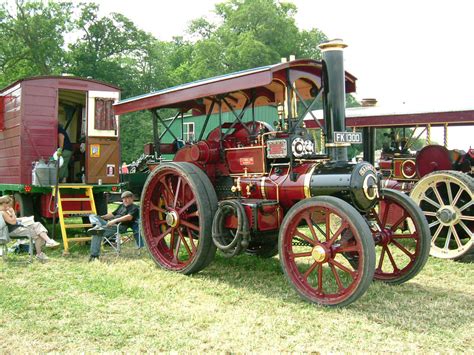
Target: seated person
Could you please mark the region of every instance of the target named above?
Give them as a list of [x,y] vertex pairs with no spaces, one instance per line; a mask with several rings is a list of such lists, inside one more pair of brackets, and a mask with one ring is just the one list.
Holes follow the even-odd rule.
[[36,253],[36,258],[41,261],[45,261],[49,259],[42,251],[42,247],[44,244],[48,247],[53,248],[59,246],[59,243],[49,238],[47,229],[39,222],[34,222],[28,225],[23,225],[21,221],[26,219],[21,217],[17,218],[14,209],[12,208],[13,202],[13,198],[7,195],[0,197],[0,211],[8,227],[9,233],[12,236],[20,236],[31,235],[35,245]]
[[103,237],[112,237],[117,231],[117,224],[121,223],[119,229],[121,233],[126,231],[139,217],[139,207],[133,203],[133,193],[129,191],[126,191],[121,194],[122,203],[115,211],[102,216],[92,215],[89,216],[90,222],[95,226],[87,231],[92,235],[92,238],[90,250],[90,261],[97,259],[99,257],[102,240]]

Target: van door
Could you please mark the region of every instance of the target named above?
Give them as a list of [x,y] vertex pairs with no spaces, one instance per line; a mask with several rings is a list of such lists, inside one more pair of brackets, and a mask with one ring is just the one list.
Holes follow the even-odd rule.
[[118,116],[113,115],[112,104],[119,100],[119,92],[114,92],[91,91],[88,93],[87,106],[87,128],[86,151],[86,183],[93,184],[97,183],[100,178],[103,183],[114,184],[119,182],[120,151],[119,130],[119,123]]

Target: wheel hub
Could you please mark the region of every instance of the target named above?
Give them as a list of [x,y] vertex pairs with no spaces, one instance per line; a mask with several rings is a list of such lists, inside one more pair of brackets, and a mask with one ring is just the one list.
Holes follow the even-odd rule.
[[441,223],[446,226],[448,226],[453,225],[457,223],[459,219],[459,214],[453,206],[443,206],[442,208],[437,211],[436,216]]
[[166,223],[171,227],[176,227],[178,224],[179,219],[178,215],[176,211],[171,211],[166,214]]
[[311,253],[312,256],[315,261],[320,263],[326,260],[327,253],[324,247],[320,245],[318,245],[314,247]]

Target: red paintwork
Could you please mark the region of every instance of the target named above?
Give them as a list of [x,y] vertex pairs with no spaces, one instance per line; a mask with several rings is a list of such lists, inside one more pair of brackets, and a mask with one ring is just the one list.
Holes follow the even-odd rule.
[[[203,205],[204,201],[203,196],[196,195],[191,186],[188,177],[173,168],[163,169],[153,176],[144,192],[142,199],[142,206],[143,216],[142,221],[143,235],[146,241],[150,255],[171,270],[178,271],[184,269],[196,256],[200,241],[199,237],[202,232],[202,217],[195,213],[191,217],[191,213],[210,207]],[[177,228],[171,228],[165,223],[166,215],[170,210],[178,216]],[[181,254],[177,251],[186,249],[182,246],[186,247],[187,253]],[[169,240],[164,239],[169,235]]]
[[4,103],[2,107],[4,114],[5,129],[0,132],[0,183],[27,184],[31,183],[32,162],[44,158],[49,158],[57,148],[58,89],[65,89],[87,91],[120,91],[114,86],[89,79],[66,77],[52,77],[48,76],[25,79],[16,82],[1,90],[0,97],[4,97]]
[[[281,224],[283,216],[283,212],[281,208],[277,203],[260,206],[260,208],[255,206],[262,200],[258,199],[244,199],[242,202],[249,224],[250,230],[255,230],[258,226],[258,230],[263,232],[277,230]],[[232,215],[227,216],[224,222],[224,227],[232,229],[236,229],[238,224],[237,218],[233,213]],[[255,211],[257,215],[257,220],[255,220],[254,215]]]
[[[292,218],[282,226],[280,259],[285,272],[299,292],[309,299],[325,305],[333,305],[344,301],[351,296],[365,278],[364,269],[365,262],[360,233],[352,223],[352,221],[342,218],[348,225],[344,228],[340,228],[324,238],[316,236],[314,221],[314,216],[324,216],[324,225],[320,227],[325,231],[330,230],[331,220],[331,215],[341,217],[336,210],[325,206],[320,202],[308,208],[300,207],[292,212]],[[349,253],[358,258],[358,263],[353,267],[340,266],[339,261],[343,253]],[[322,248],[325,252],[324,260],[316,261],[311,257],[314,248]],[[303,241],[300,230],[306,227],[310,230]],[[325,268],[337,270],[332,272],[322,272]],[[339,287],[330,289],[328,285],[334,285],[340,283]],[[307,246],[294,247],[301,244],[305,242]],[[313,221],[312,225],[308,226],[308,221]],[[350,235],[350,239],[345,236]],[[341,282],[342,278],[346,282]]]
[[0,96],[0,131],[3,131],[4,129],[5,111],[5,98],[4,96]]
[[[202,80],[130,99],[123,100],[114,106],[115,114],[119,115],[131,112],[161,107],[179,108],[185,111],[196,110],[202,113],[202,104],[196,100],[225,93],[237,92],[240,91],[250,93],[249,89],[256,88],[260,89],[255,93],[261,97],[266,97],[265,104],[266,106],[269,98],[275,100],[275,93],[270,89],[270,84],[277,83],[286,81],[286,71],[288,68],[293,69],[291,76],[292,81],[302,77],[308,77],[314,79],[320,86],[320,81],[322,69],[322,63],[317,61],[306,59],[302,59],[241,72],[233,73],[218,77]],[[355,86],[356,78],[351,74],[346,72],[346,93],[355,92]],[[236,105],[235,109],[240,109],[240,105]]]
[[418,175],[420,178],[432,172],[442,170],[451,170],[453,166],[449,151],[445,147],[437,145],[429,145],[420,150],[417,154],[416,159],[416,167]]
[[[401,126],[410,127],[431,125],[432,126],[443,126],[447,123],[450,126],[455,126],[470,125],[474,124],[474,110],[466,110],[443,112],[410,113],[404,114],[392,114],[372,116],[350,117],[349,108],[346,112],[346,127],[350,128],[354,127],[358,128],[369,127],[374,127],[385,128]],[[307,128],[320,128],[310,115],[305,120],[305,124]],[[319,116],[316,116],[320,124],[324,126],[324,119],[319,119]]]
[[[44,194],[40,196],[40,208],[41,208],[40,212],[42,217],[48,218],[52,218],[53,214],[49,211],[53,211],[54,207],[54,202],[51,198],[51,194]],[[68,211],[86,211],[91,210],[90,202],[86,201],[63,201],[62,204],[63,210]],[[65,198],[70,197],[79,198],[83,198],[88,197],[84,194],[61,194],[61,196]],[[56,212],[56,218],[58,215]]]
[[[407,229],[407,223],[408,219],[415,220],[413,215],[390,197],[386,196],[379,203],[378,211],[373,210],[372,213],[376,216],[376,220],[379,228],[372,230],[377,247],[381,247],[381,252],[377,253],[376,268],[374,276],[375,279],[388,281],[402,277],[411,270],[414,264],[420,256],[420,244],[419,231],[414,223],[410,234],[404,234],[402,231]],[[394,251],[399,252],[402,248],[412,254],[411,258],[404,254],[401,257],[393,258],[392,254]]]
[[261,146],[256,147],[236,148],[229,148],[225,150],[225,157],[228,164],[229,170],[231,174],[240,174],[245,172],[253,174],[253,173],[262,174],[265,172],[265,147]]

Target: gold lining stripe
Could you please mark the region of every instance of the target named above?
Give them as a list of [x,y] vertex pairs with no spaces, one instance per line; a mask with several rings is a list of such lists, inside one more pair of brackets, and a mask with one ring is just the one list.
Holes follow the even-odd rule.
[[318,164],[315,163],[308,171],[304,179],[304,194],[305,198],[311,198],[310,185],[311,177],[315,169]]
[[267,200],[265,189],[265,177],[262,177],[261,180],[261,192],[263,199]]

